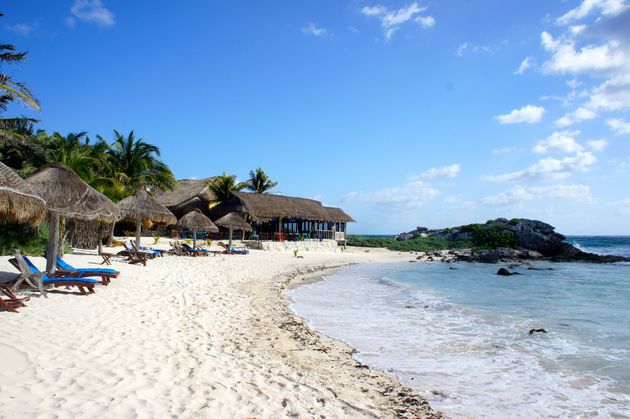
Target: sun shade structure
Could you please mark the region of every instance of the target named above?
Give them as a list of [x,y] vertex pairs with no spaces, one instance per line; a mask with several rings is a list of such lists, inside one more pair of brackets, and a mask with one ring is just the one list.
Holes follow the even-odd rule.
[[232,247],[232,238],[234,230],[248,231],[252,231],[252,226],[242,217],[238,214],[234,212],[230,212],[224,216],[216,220],[215,219],[215,224],[224,228],[228,228],[229,232],[229,246]]
[[0,162],[0,222],[12,221],[28,223],[32,225],[36,225],[44,219],[47,213],[45,201],[33,191],[29,184],[24,181],[17,173],[7,166]]
[[182,228],[187,228],[193,232],[193,248],[196,248],[196,240],[197,232],[200,231],[213,232],[218,233],[219,231],[218,227],[207,217],[198,209],[194,209],[182,217],[178,220],[176,226]]
[[140,240],[142,224],[151,225],[151,224],[170,225],[177,223],[177,219],[174,214],[152,197],[145,190],[140,189],[133,195],[122,200],[117,204],[121,214],[121,219],[127,221],[136,223],[136,244],[140,247]]
[[47,253],[47,271],[52,274],[56,269],[56,260],[59,237],[59,228],[60,216],[85,221],[92,221],[102,223],[112,223],[119,219],[120,214],[115,204],[104,195],[84,182],[72,169],[60,164],[49,164],[39,169],[36,173],[25,180],[35,192],[45,200],[49,215],[50,222],[49,226],[50,232]]

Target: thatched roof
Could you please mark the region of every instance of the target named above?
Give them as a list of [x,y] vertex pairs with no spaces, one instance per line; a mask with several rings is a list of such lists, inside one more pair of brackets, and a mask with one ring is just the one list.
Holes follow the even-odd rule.
[[209,187],[207,183],[211,178],[201,180],[193,179],[178,180],[177,185],[173,190],[164,192],[157,196],[157,200],[175,214],[181,216],[196,208],[207,210],[210,202],[216,200],[216,197]]
[[226,228],[230,228],[234,230],[252,231],[252,226],[242,217],[238,214],[234,212],[230,212],[224,216],[216,220],[215,219],[215,224],[222,227]]
[[114,203],[101,193],[87,184],[72,170],[66,166],[57,163],[44,166],[25,180],[37,194],[43,198],[49,211],[58,213],[69,218],[88,221],[97,220],[103,222],[110,223],[118,220],[120,215],[118,210]]
[[292,197],[270,194],[235,192],[232,194],[242,203],[242,212],[246,213],[253,221],[268,221],[275,217],[298,218],[315,221],[328,221],[328,213],[319,201],[305,198]]
[[324,207],[328,213],[329,217],[327,221],[340,222],[356,222],[351,216],[344,212],[341,208],[331,207]]
[[117,204],[121,214],[121,218],[126,221],[135,222],[150,222],[156,224],[171,225],[177,223],[177,218],[165,207],[152,197],[145,191],[140,189],[133,195],[123,199]]
[[47,212],[45,201],[33,191],[31,187],[16,173],[12,169],[0,162],[0,222],[12,220],[19,222],[26,222],[35,225],[42,221]]
[[207,232],[219,232],[218,227],[207,217],[198,209],[194,209],[182,217],[177,221],[176,226],[181,228],[185,228],[196,231],[203,230]]

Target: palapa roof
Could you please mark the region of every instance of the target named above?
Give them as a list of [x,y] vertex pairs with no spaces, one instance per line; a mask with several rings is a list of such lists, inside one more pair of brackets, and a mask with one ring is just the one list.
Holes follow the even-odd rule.
[[207,232],[219,232],[218,227],[207,217],[198,209],[193,209],[177,221],[176,226],[193,230],[203,230]]
[[226,228],[230,228],[234,230],[252,231],[252,226],[242,217],[238,214],[234,212],[231,212],[216,220],[215,219],[215,224],[222,227]]
[[0,222],[11,220],[19,222],[26,222],[35,225],[43,220],[47,212],[45,201],[33,191],[29,184],[24,181],[17,173],[7,166],[0,162]]
[[329,217],[327,221],[340,222],[356,222],[351,216],[344,212],[341,208],[333,207],[324,207],[328,213]]
[[298,218],[315,221],[327,221],[329,214],[319,201],[311,199],[286,196],[262,193],[256,193],[234,192],[233,194],[242,204],[242,212],[247,213],[250,218],[255,221],[268,221],[276,217]]
[[115,204],[104,195],[84,182],[73,170],[62,164],[54,163],[41,167],[36,173],[25,180],[36,193],[44,199],[48,210],[75,219],[89,221],[99,221],[109,223],[118,221],[120,214]]
[[149,221],[156,224],[171,225],[176,223],[177,219],[174,214],[152,197],[144,190],[140,189],[133,195],[125,198],[117,203],[118,207],[121,213],[121,218],[126,221],[135,222],[142,222]]
[[177,186],[172,190],[160,193],[157,197],[158,202],[165,206],[170,210],[176,213],[186,213],[195,208],[207,208],[207,204],[212,201],[216,200],[216,197],[209,187],[207,182],[213,178],[202,179],[204,180],[192,179],[177,180]]

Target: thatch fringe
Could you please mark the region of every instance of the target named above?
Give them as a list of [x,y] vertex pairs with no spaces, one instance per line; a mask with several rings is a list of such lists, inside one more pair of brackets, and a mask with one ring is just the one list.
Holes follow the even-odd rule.
[[42,221],[46,215],[46,204],[44,200],[34,192],[30,186],[15,172],[12,169],[0,162],[0,222],[12,221],[28,223],[32,225],[36,225]]
[[215,224],[221,227],[228,228],[235,230],[252,231],[252,226],[242,217],[238,214],[234,212],[230,212],[224,216],[216,220],[215,219]]
[[114,203],[105,196],[87,184],[71,169],[61,164],[54,163],[44,166],[26,180],[33,190],[45,200],[49,211],[58,213],[68,218],[89,221],[113,222],[119,219],[120,214]]
[[218,227],[207,217],[198,209],[194,209],[182,217],[177,221],[176,226],[181,228],[185,228],[196,231],[202,231],[218,233],[219,231]]
[[152,197],[145,191],[140,189],[133,195],[121,200],[118,204],[122,219],[126,221],[158,224],[163,225],[171,225],[176,223],[177,219],[174,214]]

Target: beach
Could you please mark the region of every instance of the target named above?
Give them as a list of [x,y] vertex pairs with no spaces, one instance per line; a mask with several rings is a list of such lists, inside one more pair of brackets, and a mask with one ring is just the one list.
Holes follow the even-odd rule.
[[[96,294],[86,297],[64,290],[52,291],[47,299],[35,293],[19,314],[3,313],[0,325],[0,359],[4,360],[0,375],[0,417],[166,417],[439,417],[420,396],[401,386],[393,376],[369,369],[352,358],[353,348],[311,330],[290,311],[283,291],[289,284],[302,282],[304,276],[320,270],[371,262],[406,261],[410,256],[372,249],[333,253],[304,253],[302,258],[294,258],[292,253],[253,251],[248,255],[221,255],[197,258],[168,256],[148,261],[146,267],[113,262],[122,275],[106,287],[97,287]],[[75,266],[96,267],[101,258],[90,253],[66,255],[66,260]],[[9,257],[1,257],[0,264],[3,279],[9,278],[14,270],[7,261]],[[43,269],[44,258],[35,258],[35,263]]]

